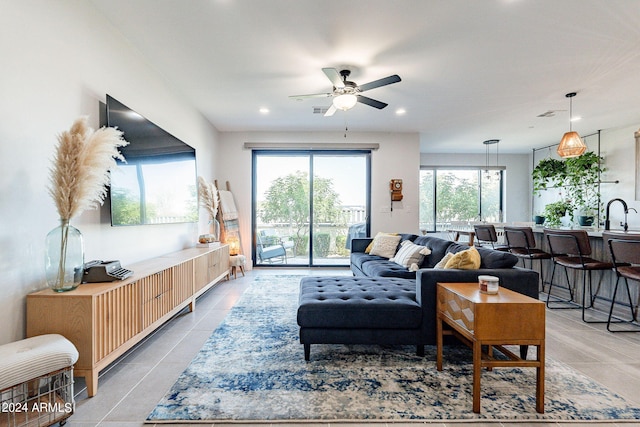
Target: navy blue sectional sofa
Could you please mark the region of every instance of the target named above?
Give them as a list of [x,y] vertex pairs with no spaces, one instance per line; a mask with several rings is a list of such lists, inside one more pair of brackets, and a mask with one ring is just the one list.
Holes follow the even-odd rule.
[[449,252],[456,253],[469,248],[469,246],[431,236],[404,235],[400,238],[431,249],[431,254],[425,257],[418,271],[414,272],[385,258],[364,253],[372,238],[352,239],[351,266],[354,277],[310,277],[302,279],[298,312],[298,323],[300,327],[300,342],[304,344],[305,358],[309,360],[310,344],[394,344],[417,345],[417,354],[424,355],[424,345],[433,345],[436,341],[436,288],[438,282],[477,282],[479,275],[491,275],[499,277],[501,286],[534,298],[538,299],[538,273],[532,270],[516,267],[517,258],[509,253],[477,247],[481,257],[480,269],[470,270],[432,268]]

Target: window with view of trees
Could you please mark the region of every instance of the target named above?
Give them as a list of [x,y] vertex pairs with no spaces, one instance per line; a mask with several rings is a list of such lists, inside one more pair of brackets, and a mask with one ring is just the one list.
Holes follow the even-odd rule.
[[449,169],[429,168],[423,168],[420,172],[420,228],[429,231],[443,231],[456,224],[478,221],[497,222],[503,222],[503,183],[505,171],[497,169],[493,170],[485,170],[477,168],[453,168]]

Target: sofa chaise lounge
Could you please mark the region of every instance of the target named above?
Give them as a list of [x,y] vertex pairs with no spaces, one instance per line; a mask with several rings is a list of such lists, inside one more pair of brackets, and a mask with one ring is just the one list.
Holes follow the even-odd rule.
[[436,264],[448,253],[454,254],[469,249],[469,246],[430,236],[418,236],[406,234],[401,236],[401,241],[407,240],[430,249],[431,253],[424,258],[417,271],[413,272],[386,258],[363,252],[372,239],[353,239],[352,244],[351,267],[355,277],[306,277],[301,280],[297,320],[300,327],[300,342],[304,345],[305,359],[309,361],[311,344],[353,344],[416,345],[418,355],[424,355],[424,345],[433,345],[436,341],[436,287],[438,282],[477,282],[479,275],[491,275],[499,277],[501,286],[534,298],[538,299],[538,273],[532,270],[516,267],[517,258],[508,253],[482,248],[477,248],[481,261],[478,269],[435,269]]

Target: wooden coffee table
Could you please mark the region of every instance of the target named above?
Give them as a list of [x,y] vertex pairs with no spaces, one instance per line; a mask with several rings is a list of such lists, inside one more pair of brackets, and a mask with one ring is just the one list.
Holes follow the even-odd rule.
[[[494,367],[536,367],[536,411],[544,414],[545,306],[543,302],[501,287],[498,294],[492,295],[481,293],[477,283],[437,283],[437,369],[442,371],[442,357],[443,335],[453,335],[473,349],[473,412],[480,413],[480,387],[481,371],[484,366],[490,370]],[[536,360],[525,360],[504,347],[504,345],[528,345],[537,347]],[[493,357],[494,347],[509,359],[501,360]],[[443,322],[450,328],[443,329]]]

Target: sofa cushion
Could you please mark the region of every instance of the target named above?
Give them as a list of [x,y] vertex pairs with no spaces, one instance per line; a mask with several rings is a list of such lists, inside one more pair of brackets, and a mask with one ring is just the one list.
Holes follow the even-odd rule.
[[481,264],[481,259],[479,254],[475,247],[470,247],[470,248],[456,253],[448,260],[443,269],[463,269],[467,270],[478,269]]
[[435,269],[444,269],[447,263],[454,255],[453,253],[449,252],[432,268]]
[[377,255],[388,259],[392,258],[395,254],[398,248],[398,243],[399,245],[402,236],[396,235],[379,235],[374,238],[372,247],[369,253],[371,255]]
[[401,241],[400,247],[394,257],[389,260],[392,261],[415,272],[421,264],[424,257],[430,254],[432,251],[424,246],[417,245],[409,240]]
[[394,233],[378,232],[373,238],[365,250],[365,253],[370,253],[376,240],[376,239],[380,239],[385,237],[388,236],[399,236],[399,234],[398,233]]
[[370,278],[338,276],[334,277],[306,277],[301,280],[297,320],[300,327],[321,328],[358,328],[403,329],[420,327],[422,320],[422,309],[416,300],[416,285],[414,280],[391,278]]
[[418,236],[413,242],[418,245],[425,246],[431,250],[431,254],[424,257],[423,261],[419,268],[433,268],[446,254],[450,246],[455,243],[451,241],[429,236]]
[[351,264],[362,270],[364,263],[371,261],[387,261],[386,259],[378,256],[372,255],[365,253],[356,252],[352,252],[350,257],[351,259]]
[[507,268],[511,268],[515,266],[518,262],[518,258],[514,255],[508,252],[501,251],[485,248],[478,248],[481,258],[481,264],[480,268],[492,269]]
[[416,275],[416,271],[411,271],[404,267],[392,261],[382,259],[377,261],[364,262],[360,268],[365,275],[371,277],[396,277],[408,279],[415,279]]

